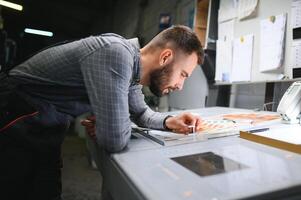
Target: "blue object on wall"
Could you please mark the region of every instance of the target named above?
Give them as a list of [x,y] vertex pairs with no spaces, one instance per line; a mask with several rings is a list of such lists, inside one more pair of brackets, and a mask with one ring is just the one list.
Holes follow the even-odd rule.
[[162,13],[161,15],[160,13],[159,26],[159,32],[163,31],[165,29],[169,28],[171,25],[171,15],[168,13]]

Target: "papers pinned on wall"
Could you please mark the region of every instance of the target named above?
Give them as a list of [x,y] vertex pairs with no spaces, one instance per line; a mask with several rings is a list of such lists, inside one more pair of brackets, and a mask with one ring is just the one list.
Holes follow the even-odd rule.
[[228,82],[251,81],[252,57],[253,59],[253,39],[255,35],[251,34],[232,40],[218,40],[217,43],[216,67],[215,81]]
[[259,0],[239,0],[238,3],[237,17],[241,20],[253,15],[255,12],[257,7],[258,1]]
[[265,72],[277,70],[282,66],[282,63],[284,55],[284,46],[285,32],[286,18],[286,14],[280,14],[282,15],[272,16],[266,19],[260,21],[260,53],[259,68],[260,72]]
[[254,36],[255,35],[251,34],[250,35],[246,35],[239,38],[236,38],[233,43],[233,57],[231,75],[231,80],[232,82],[245,81],[251,81],[251,72],[253,53],[253,40]]

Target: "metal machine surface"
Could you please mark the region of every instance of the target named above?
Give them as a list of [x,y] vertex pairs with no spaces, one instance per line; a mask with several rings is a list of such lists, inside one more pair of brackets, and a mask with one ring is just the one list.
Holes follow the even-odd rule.
[[[120,168],[143,195],[145,199],[233,199],[241,199],[261,196],[271,198],[271,194],[277,191],[286,190],[283,194],[288,195],[301,189],[301,156],[297,154],[266,146],[254,143],[231,135],[230,137],[220,138],[197,143],[174,146],[165,148],[145,150],[113,155],[113,158],[118,164]],[[215,163],[210,162],[213,159],[194,160],[183,167],[184,160],[180,165],[174,158],[201,154],[207,154],[215,155]],[[276,192],[275,197],[280,196]],[[287,188],[294,188],[292,191]]]
[[[286,198],[292,196],[301,198],[301,155],[271,147],[255,143],[242,139],[237,136],[231,136],[205,140],[198,142],[182,144],[170,146],[163,146],[138,134],[136,139],[131,140],[126,150],[120,153],[113,154],[97,153],[102,160],[100,162],[103,166],[101,172],[108,188],[114,199],[170,199],[174,200],[187,199],[208,199],[212,200],[233,199],[277,199]],[[216,107],[194,110],[190,110],[203,116],[207,116],[237,112],[244,112],[249,110]]]

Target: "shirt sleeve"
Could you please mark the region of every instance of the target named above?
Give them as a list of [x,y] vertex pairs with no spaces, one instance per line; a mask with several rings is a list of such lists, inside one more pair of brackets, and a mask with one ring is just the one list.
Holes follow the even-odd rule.
[[97,50],[85,58],[81,63],[81,68],[93,112],[96,117],[96,132],[97,142],[109,152],[118,152],[125,148],[130,138],[131,132],[131,124],[129,110],[128,96],[133,63],[133,57],[128,49],[122,45],[117,43],[114,43]]
[[131,118],[138,126],[151,128],[154,129],[164,129],[163,122],[164,120],[167,116],[167,114],[159,113],[160,112],[155,112],[150,108],[147,105],[144,100],[144,96],[142,92],[142,85],[134,85],[130,87],[129,92],[129,106],[130,110]]

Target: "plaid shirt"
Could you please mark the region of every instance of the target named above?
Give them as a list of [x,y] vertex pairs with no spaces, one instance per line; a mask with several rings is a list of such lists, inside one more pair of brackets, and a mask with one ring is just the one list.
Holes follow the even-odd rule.
[[[99,36],[92,36],[81,40],[49,48],[39,53],[10,71],[10,75],[27,83],[35,85],[47,86],[45,90],[37,92],[34,95],[55,105],[59,111],[73,115],[77,115],[88,110],[87,103],[91,106],[92,111],[96,117],[96,130],[97,140],[107,151],[121,151],[127,144],[131,134],[131,120],[140,126],[158,129],[163,129],[163,121],[166,115],[152,111],[146,104],[141,90],[142,86],[138,84],[140,76],[140,62],[139,45],[137,39],[127,40],[115,34],[104,34]],[[56,88],[51,94],[47,93],[47,88]],[[62,87],[68,95],[59,92]],[[88,96],[88,101],[83,101],[85,95]],[[68,88],[74,91],[68,94]],[[66,107],[68,103],[73,106]],[[75,91],[86,91],[78,93]]]

